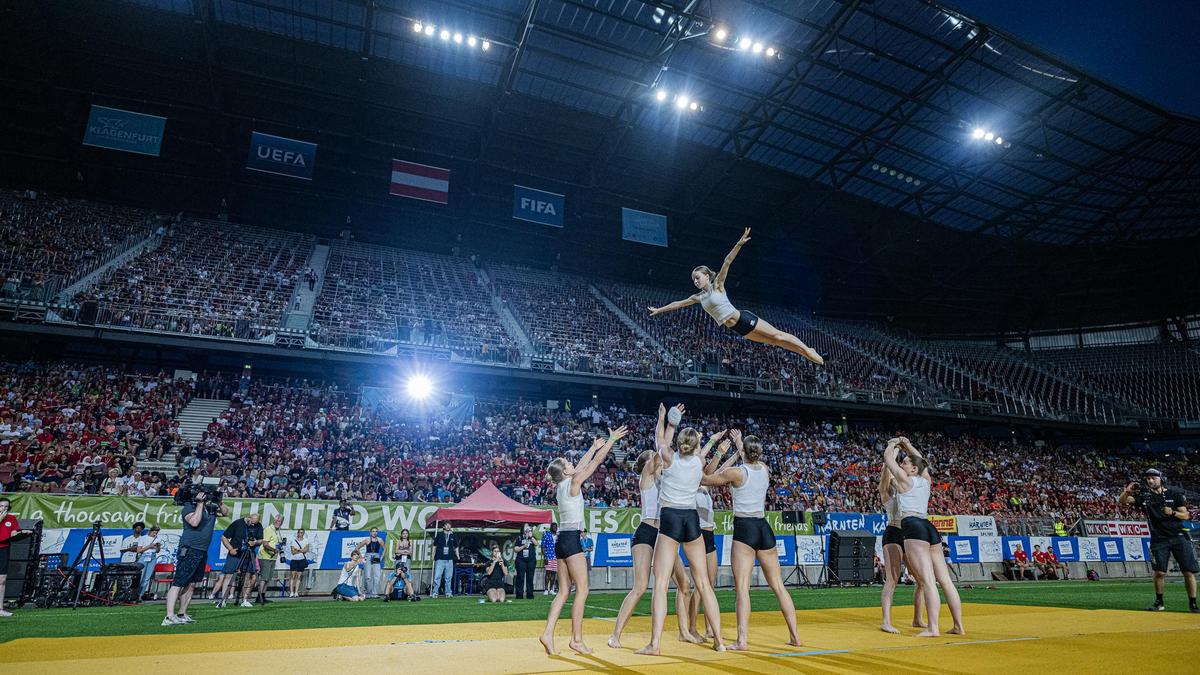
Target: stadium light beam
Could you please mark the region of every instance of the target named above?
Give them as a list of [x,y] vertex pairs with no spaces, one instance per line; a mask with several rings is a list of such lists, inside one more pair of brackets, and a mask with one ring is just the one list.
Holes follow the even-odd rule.
[[764,47],[761,42],[754,42],[751,49],[752,53],[757,54],[762,53]]
[[406,387],[409,397],[415,400],[423,400],[429,397],[433,392],[433,383],[426,375],[414,375],[407,380]]
[[690,101],[688,97],[681,95],[676,97],[675,102],[676,107],[681,110],[686,109]]
[[765,51],[765,55],[769,58],[775,57],[777,53],[776,49],[773,47],[767,47]]
[[690,110],[694,111],[698,110],[699,106],[699,104],[695,101],[691,101],[688,107],[689,107]]
[[467,39],[467,44],[471,47],[475,47],[477,44],[477,38],[474,36],[469,36]]
[[491,43],[487,40],[483,40],[481,44],[481,47],[483,51],[487,51],[491,48]]
[[753,43],[752,38],[748,37],[742,37],[738,44],[739,48],[745,50],[750,49]]
[[658,89],[655,93],[655,100],[661,103],[666,100],[668,96],[668,92],[662,89]]
[[450,40],[450,32],[444,29],[440,32],[439,36],[443,41]]
[[998,145],[1003,145],[1004,143],[1003,138],[1000,136],[996,136],[995,139],[995,143]]
[[715,40],[719,42],[724,42],[728,36],[727,31],[723,28],[718,28],[714,34]]
[[423,32],[427,36],[433,36],[436,28],[432,25],[426,25]]
[[414,32],[419,33],[423,32],[424,28],[423,23],[417,21],[412,24]]
[[455,33],[453,36],[453,41],[457,44],[461,44],[463,41],[463,35],[460,33]]
[[977,140],[983,138],[986,132],[983,128],[977,127],[973,129],[971,136],[972,138]]

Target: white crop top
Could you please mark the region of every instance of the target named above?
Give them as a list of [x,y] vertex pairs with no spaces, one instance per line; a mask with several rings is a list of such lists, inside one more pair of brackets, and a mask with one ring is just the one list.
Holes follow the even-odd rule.
[[704,311],[710,315],[718,324],[723,324],[730,319],[737,313],[737,309],[732,305],[724,291],[718,291],[714,288],[710,287],[710,289],[700,295],[699,301]]
[[701,480],[703,467],[700,458],[695,455],[685,457],[675,453],[669,466],[664,469],[659,487],[660,491],[660,507],[686,508],[696,508],[696,494]]
[[883,508],[888,525],[899,525],[901,519],[898,500],[894,492],[892,496],[883,502]]
[[556,497],[559,510],[560,530],[582,530],[584,521],[584,502],[582,492],[574,496],[570,496],[571,484],[571,477],[562,479],[557,485]]
[[755,517],[762,517],[765,513],[765,506],[766,494],[769,487],[769,472],[760,462],[752,465],[744,465],[740,468],[746,473],[746,480],[740,488],[731,486],[730,490],[733,500],[733,508],[735,515]]
[[707,530],[711,530],[715,529],[715,522],[714,505],[712,497],[707,491],[702,488],[698,490],[696,498],[697,504],[697,508],[701,529]]
[[659,506],[659,486],[656,480],[649,489],[640,491],[641,499],[641,516],[642,520],[657,520],[659,517],[660,504]]
[[902,516],[913,516],[926,517],[928,513],[928,503],[930,496],[930,481],[922,476],[911,476],[911,488],[906,492],[898,493],[895,498]]

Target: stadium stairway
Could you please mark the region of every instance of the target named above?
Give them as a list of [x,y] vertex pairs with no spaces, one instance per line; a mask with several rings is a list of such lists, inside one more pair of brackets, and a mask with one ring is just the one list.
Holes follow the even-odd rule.
[[68,302],[76,295],[92,286],[104,278],[108,271],[122,266],[148,250],[158,246],[168,231],[162,227],[155,227],[141,240],[133,242],[126,242],[127,248],[116,254],[107,261],[77,279],[61,291],[58,296],[58,302],[64,303]]
[[176,418],[180,431],[180,435],[190,443],[194,445],[198,443],[207,429],[207,425],[229,408],[230,400],[193,398]]
[[588,284],[588,288],[592,295],[598,299],[608,310],[616,316],[628,327],[654,348],[663,358],[668,365],[679,365],[677,358],[666,349],[640,324],[636,322],[592,284]]
[[494,290],[494,284],[485,267],[480,263],[476,268],[476,274],[482,287],[488,289],[489,299],[494,310],[500,318],[502,326],[509,335],[517,343],[521,353],[521,366],[526,368],[530,366],[531,357],[535,352],[535,348],[524,327],[505,303]]
[[326,244],[316,244],[305,266],[316,270],[318,278],[314,290],[310,290],[302,275],[297,281],[294,292],[289,304],[289,309],[285,313],[281,326],[284,330],[302,332],[307,330],[312,320],[315,302],[323,287],[331,247]]

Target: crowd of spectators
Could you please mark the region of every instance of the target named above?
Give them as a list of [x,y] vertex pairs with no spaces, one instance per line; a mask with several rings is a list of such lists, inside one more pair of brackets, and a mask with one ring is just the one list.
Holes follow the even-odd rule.
[[[101,367],[43,366],[9,365],[3,369],[4,408],[0,411],[0,477],[9,489],[119,495],[160,495],[197,476],[219,476],[228,496],[433,502],[457,502],[489,480],[514,499],[534,505],[553,503],[553,490],[544,480],[544,466],[555,456],[577,457],[603,428],[627,424],[633,432],[585,486],[585,498],[592,507],[638,507],[637,481],[631,466],[640,452],[651,448],[653,418],[614,406],[548,410],[544,403],[479,403],[470,418],[412,422],[360,407],[355,395],[339,387],[297,381],[259,382],[232,392],[232,406],[213,422],[195,447],[180,441],[172,419],[196,389],[224,388],[233,380],[207,375],[190,382],[173,382],[165,374],[139,375]],[[1178,482],[1200,484],[1200,463],[1186,450],[1154,455],[1029,443],[1016,440],[882,428],[860,429],[791,420],[688,416],[706,436],[727,427],[763,437],[774,476],[769,508],[808,511],[876,511],[881,446],[890,437],[905,432],[931,457],[936,478],[931,511],[1058,519],[1070,522],[1081,517],[1136,517],[1136,512],[1116,503],[1119,489],[1146,466],[1157,466]],[[141,471],[139,462],[168,447],[177,449],[175,471]],[[728,507],[727,495],[717,492],[717,507]]]
[[476,360],[516,363],[521,359],[519,351],[505,330],[471,262],[466,259],[338,240],[331,249],[321,292],[316,301],[310,333],[319,344],[381,351],[398,343],[419,344],[446,347],[459,356]]
[[56,287],[47,288],[47,282],[65,282],[73,279],[107,251],[134,236],[147,234],[153,225],[153,215],[143,210],[56,197],[27,190],[22,192],[0,190],[0,296],[7,298],[19,297],[33,301],[49,301]]
[[276,330],[315,243],[312,236],[224,223],[187,221],[172,227],[156,247],[146,251],[135,259],[108,272],[99,283],[74,297],[76,303],[94,299],[99,305],[98,323],[210,336],[256,338]]

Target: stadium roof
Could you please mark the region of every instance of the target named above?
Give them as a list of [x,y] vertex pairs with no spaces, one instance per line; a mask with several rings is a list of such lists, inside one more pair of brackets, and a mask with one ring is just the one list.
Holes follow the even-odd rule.
[[[922,0],[689,1],[591,0],[108,0],[81,12],[64,0],[21,0],[0,19],[0,83],[11,95],[0,99],[0,114],[12,132],[0,137],[0,172],[7,181],[209,215],[226,210],[245,220],[335,234],[349,214],[357,237],[443,251],[456,247],[506,260],[661,284],[683,282],[695,263],[715,263],[746,224],[755,226],[755,245],[736,271],[737,295],[775,298],[830,315],[892,317],[920,330],[1005,331],[1163,318],[1200,309],[1200,121],[1158,108],[955,10]],[[120,107],[169,117],[161,158],[146,158],[78,147],[90,104]],[[320,144],[312,183],[242,170],[252,129]],[[391,157],[451,168],[450,204],[446,208],[386,197]],[[565,229],[511,221],[513,182],[567,194]],[[618,216],[621,205],[669,215],[669,249],[622,242]],[[697,102],[697,111],[673,106],[679,93]]]
[[[720,151],[686,181],[688,204],[698,210],[739,159],[764,164],[960,230],[1063,244],[1131,238],[1165,238],[1194,235],[1200,227],[1200,122],[1162,110],[1033,47],[944,6],[920,0],[868,1],[612,0],[214,0],[215,21],[367,54],[610,118],[614,124],[594,157],[593,178],[618,152],[630,125],[678,136]],[[411,28],[414,22],[488,37],[495,49],[471,57]],[[652,99],[654,88],[690,95],[704,110],[680,114]],[[190,0],[138,0],[140,4],[191,14],[195,10]],[[737,46],[744,34],[778,52],[773,59]],[[970,137],[976,127],[989,131],[987,141]],[[729,34],[718,42],[718,28]]]

